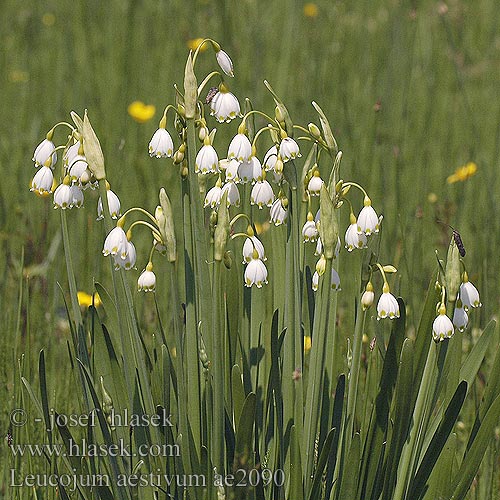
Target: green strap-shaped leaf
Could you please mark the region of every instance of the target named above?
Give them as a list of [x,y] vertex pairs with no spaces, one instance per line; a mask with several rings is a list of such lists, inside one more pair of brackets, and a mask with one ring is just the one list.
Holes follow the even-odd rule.
[[290,478],[288,496],[287,495],[288,500],[292,500],[304,498],[302,478],[302,469],[300,453],[300,448],[297,437],[296,428],[294,424],[291,428],[290,439],[290,466],[289,470]]
[[354,499],[356,494],[359,477],[360,458],[361,448],[360,436],[357,432],[352,439],[350,448],[347,457],[346,465],[343,470],[343,475],[339,495],[339,499],[343,500]]
[[318,500],[320,491],[323,473],[325,467],[328,461],[329,456],[334,437],[336,433],[336,429],[331,429],[328,434],[324,443],[317,465],[312,484],[308,497],[309,500]]
[[464,498],[477,472],[487,447],[491,442],[494,430],[500,420],[500,395],[495,400],[486,414],[484,419],[480,426],[475,438],[462,462],[460,469],[453,479],[453,493],[449,500],[460,500]]
[[463,380],[457,388],[445,412],[440,424],[427,449],[414,478],[411,483],[406,498],[414,500],[420,499],[425,491],[427,481],[449,436],[461,410],[467,391],[467,383]]

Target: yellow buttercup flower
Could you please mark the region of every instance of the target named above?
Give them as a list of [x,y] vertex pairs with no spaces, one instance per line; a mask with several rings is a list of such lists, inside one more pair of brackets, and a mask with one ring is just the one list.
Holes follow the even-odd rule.
[[468,162],[467,164],[457,168],[455,172],[447,178],[447,183],[450,184],[458,182],[462,182],[468,179],[474,175],[477,171],[477,165],[473,162]]
[[[195,38],[187,41],[187,45],[190,50],[196,50],[201,43],[203,42],[204,38]],[[208,46],[208,42],[201,47],[199,52],[203,52],[207,50]]]
[[147,105],[141,101],[133,101],[128,107],[128,113],[136,122],[140,123],[144,123],[150,120],[155,114],[156,109],[154,105]]
[[[92,304],[92,295],[89,294],[83,291],[78,291],[77,294],[78,301],[80,306],[86,308],[90,307]],[[99,296],[97,292],[94,294],[93,303],[95,307],[97,307],[102,304]]]
[[314,3],[306,3],[303,8],[303,12],[305,17],[313,18],[317,17],[318,13],[318,6]]

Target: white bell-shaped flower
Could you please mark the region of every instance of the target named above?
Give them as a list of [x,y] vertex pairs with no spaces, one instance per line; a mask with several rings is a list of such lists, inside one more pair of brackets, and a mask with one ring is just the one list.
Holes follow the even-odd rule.
[[227,191],[227,205],[230,206],[230,205],[234,206],[239,207],[240,203],[240,195],[237,187],[234,182],[227,182],[222,188],[221,198]]
[[462,300],[458,299],[455,307],[452,321],[455,328],[457,328],[461,333],[465,330],[468,324],[468,315],[463,305]]
[[141,274],[138,279],[138,291],[151,292],[155,292],[156,280],[156,276],[152,270],[153,266],[151,262],[149,262],[145,270]]
[[390,292],[388,284],[384,282],[383,292],[380,297],[377,305],[377,309],[378,319],[383,319],[388,317],[390,319],[399,318],[400,314],[399,305],[396,298]]
[[172,139],[168,131],[165,128],[161,127],[155,131],[149,144],[149,153],[151,157],[161,158],[170,157],[173,155],[173,148],[174,148]]
[[332,290],[337,291],[341,291],[341,288],[340,277],[337,271],[333,268],[332,267],[331,280],[331,286]]
[[295,140],[289,137],[284,137],[279,146],[279,150],[282,161],[285,162],[289,161],[290,159],[294,159],[301,156],[298,145]]
[[277,160],[278,154],[278,150],[275,144],[266,152],[262,164],[264,169],[267,171],[273,170],[275,166]]
[[120,256],[116,255],[113,256],[115,265],[115,270],[122,268],[126,270],[129,270],[135,267],[136,259],[137,253],[136,255],[136,250],[135,246],[132,241],[127,241],[127,255],[125,259],[122,259]]
[[468,279],[467,272],[464,272],[463,281],[460,286],[459,291],[459,295],[464,307],[466,311],[470,308],[474,308],[479,307],[482,305],[480,301],[479,293],[477,289]]
[[315,242],[319,235],[317,227],[312,213],[310,211],[307,216],[307,220],[304,225],[302,229],[302,235],[305,242]]
[[217,153],[213,146],[210,143],[209,135],[205,139],[204,144],[197,154],[195,161],[195,173],[207,174],[211,173],[218,172],[218,158]]
[[82,189],[76,184],[72,184],[70,188],[71,192],[72,202],[73,207],[80,208],[83,206],[84,200],[84,195]]
[[31,183],[30,190],[36,194],[40,196],[46,196],[52,193],[52,188],[54,181],[54,177],[51,168],[46,166],[42,166],[36,173]]
[[83,156],[79,153],[84,151],[81,143],[78,141],[68,147],[63,156],[63,164],[65,168],[69,168],[72,163],[77,156]]
[[310,195],[313,196],[319,196],[321,188],[324,183],[325,182],[321,179],[320,174],[318,170],[315,170],[313,174],[313,175],[309,181],[307,189]]
[[357,222],[355,216],[351,213],[351,223],[346,231],[345,236],[345,245],[346,249],[350,252],[354,249],[359,249],[366,248],[367,244],[367,239],[365,233],[358,233],[358,229]]
[[252,230],[250,235],[246,239],[244,243],[242,251],[243,255],[243,263],[249,263],[253,259],[254,249],[257,251],[258,258],[263,261],[267,260],[264,247],[261,241],[254,235]]
[[252,146],[247,136],[243,133],[238,133],[232,140],[229,146],[227,156],[229,160],[233,158],[240,162],[247,161],[249,160],[252,154]]
[[433,323],[433,338],[435,342],[443,341],[444,339],[449,338],[453,335],[454,331],[454,327],[452,322],[446,314],[446,306],[442,303],[439,309],[439,315],[435,319]]
[[274,223],[275,226],[278,226],[286,222],[288,214],[288,210],[283,207],[282,198],[277,198],[271,206],[270,211],[270,222]]
[[217,52],[216,50],[216,59],[220,67],[225,74],[231,77],[234,77],[233,66],[233,64],[229,56],[226,52],[222,50],[218,50]]
[[226,164],[225,171],[225,179],[226,181],[235,182],[239,182],[239,173],[238,175],[240,162],[234,159],[232,159]]
[[250,287],[255,284],[257,288],[261,288],[263,284],[267,284],[267,269],[265,265],[262,260],[255,256],[257,255],[257,251],[254,251],[254,258],[247,264],[244,275],[244,280],[245,286]]
[[69,179],[66,178],[65,181],[67,180],[67,184],[66,182],[61,183],[56,189],[54,193],[53,201],[55,209],[59,208],[66,209],[70,209],[73,205],[73,197],[69,183]]
[[373,232],[378,233],[379,231],[379,218],[371,205],[371,201],[369,197],[365,196],[363,209],[360,212],[357,219],[357,229],[359,233],[363,233],[370,236]]
[[312,277],[312,281],[311,286],[312,289],[315,293],[318,289],[319,285],[319,279],[320,277],[318,271],[315,271]]
[[222,194],[222,185],[220,177],[217,181],[215,186],[210,189],[207,193],[205,197],[204,204],[204,208],[210,205],[210,208],[214,208],[219,205]]
[[[107,195],[109,210],[110,214],[113,219],[116,219],[121,216],[120,210],[121,208],[120,201],[117,195],[110,189],[107,190]],[[104,218],[103,212],[103,208],[102,199],[99,197],[97,209],[98,215],[97,220],[100,220]]]
[[68,166],[68,173],[72,182],[78,182],[81,176],[88,168],[88,164],[85,156],[77,155],[71,161]]
[[241,117],[240,105],[238,99],[222,85],[221,88],[213,98],[210,103],[211,116],[214,116],[219,123],[228,122],[240,115]]
[[273,190],[271,186],[267,180],[261,178],[257,181],[252,188],[250,201],[252,205],[256,204],[260,210],[264,205],[270,207],[275,199]]
[[256,182],[262,175],[262,167],[259,160],[256,156],[252,156],[249,161],[246,161],[239,164],[238,173],[239,183]]
[[122,227],[118,226],[114,227],[107,236],[104,243],[103,252],[105,256],[109,255],[118,256],[122,259],[126,259],[128,251],[128,240],[126,235]]
[[50,140],[46,138],[36,147],[32,160],[34,161],[36,167],[41,166],[45,166],[49,167],[54,168],[57,161],[57,154],[54,143]]

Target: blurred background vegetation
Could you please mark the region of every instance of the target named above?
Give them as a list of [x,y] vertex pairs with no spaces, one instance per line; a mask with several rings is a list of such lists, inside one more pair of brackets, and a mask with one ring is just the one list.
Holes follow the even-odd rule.
[[[408,301],[410,323],[417,316],[436,267],[435,249],[444,257],[452,231],[436,218],[459,229],[465,245],[470,278],[482,293],[483,309],[471,317],[473,327],[496,315],[499,304],[500,192],[500,10],[495,0],[462,1],[322,0],[309,4],[299,1],[145,0],[33,1],[2,0],[0,26],[0,96],[2,112],[0,123],[0,246],[0,305],[3,315],[3,332],[0,339],[1,400],[8,401],[16,380],[16,354],[25,350],[25,337],[31,336],[29,357],[36,359],[39,346],[48,347],[48,357],[55,360],[66,344],[62,295],[57,283],[67,290],[58,216],[48,199],[38,199],[28,189],[35,170],[31,161],[34,148],[56,121],[69,119],[70,109],[81,113],[87,108],[103,147],[112,188],[120,197],[123,208],[139,205],[154,211],[159,187],[172,185],[178,173],[169,161],[150,159],[146,149],[164,106],[174,100],[173,82],[182,85],[183,70],[190,41],[201,36],[215,38],[233,59],[236,77],[227,83],[241,101],[248,95],[255,107],[272,111],[272,101],[262,82],[267,78],[286,104],[295,123],[317,121],[310,101],[317,101],[330,119],[343,154],[342,175],[367,187],[377,212],[385,215],[381,240],[381,260],[393,263],[399,270],[395,291]],[[102,228],[95,222],[97,195],[86,196],[86,208],[69,212],[79,288],[91,293],[94,278],[105,282],[110,270],[101,255]],[[156,116],[146,123],[137,123],[126,110],[135,99],[156,106]],[[208,51],[199,58],[198,79],[214,67],[214,55]],[[219,128],[217,143],[223,150],[238,124]],[[469,161],[478,165],[475,174],[468,173],[447,179]],[[348,283],[342,285],[348,289],[341,301],[353,306]],[[144,323],[153,323],[146,308],[141,313]],[[145,255],[150,242],[144,242],[137,253]],[[57,363],[47,362],[57,378]],[[2,432],[9,426],[2,413]],[[65,139],[61,128],[55,138]]]

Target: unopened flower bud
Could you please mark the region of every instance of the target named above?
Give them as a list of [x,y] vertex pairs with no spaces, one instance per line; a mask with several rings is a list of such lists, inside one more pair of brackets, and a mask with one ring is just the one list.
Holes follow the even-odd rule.
[[313,123],[309,123],[308,125],[308,129],[311,135],[316,139],[321,139],[321,133],[318,126],[317,125]]
[[366,286],[364,293],[362,294],[361,301],[362,306],[363,310],[365,310],[372,306],[372,305],[374,301],[374,295],[373,286],[371,282],[369,281]]
[[223,261],[225,266],[228,270],[231,269],[232,265],[232,257],[230,252],[228,251],[227,250],[224,254]]

